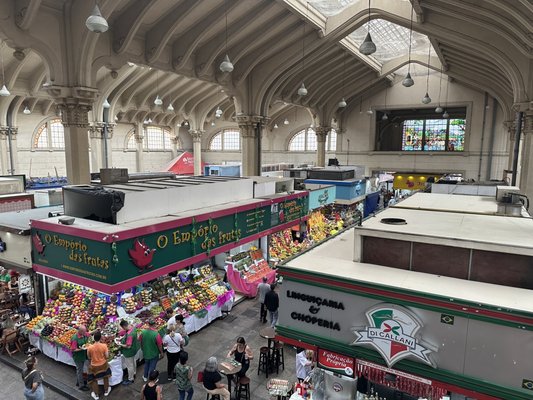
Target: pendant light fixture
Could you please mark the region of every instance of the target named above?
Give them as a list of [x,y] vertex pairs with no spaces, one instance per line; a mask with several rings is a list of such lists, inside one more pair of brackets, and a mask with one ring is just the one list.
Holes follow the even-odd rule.
[[228,39],[228,17],[227,0],[224,0],[225,4],[225,48],[226,54],[223,61],[221,63],[219,67],[220,70],[225,73],[229,73],[233,71],[234,67],[229,58],[228,51],[228,45],[227,47]]
[[283,123],[285,124],[283,125],[289,125],[289,122],[287,118],[285,118]]
[[213,127],[216,125],[214,121],[212,121],[211,124],[212,128]]
[[403,81],[402,80],[402,85],[405,87],[410,87],[414,85],[414,81],[411,76],[410,72],[411,62],[412,37],[413,14],[413,6],[411,6],[410,30],[409,35],[409,40],[408,67],[408,72]]
[[[303,81],[304,77],[305,65],[305,41],[306,25],[306,21],[304,21],[303,28],[302,49],[302,72],[301,70],[302,83],[297,92],[300,97],[305,97],[308,93],[308,91],[305,86]],[[307,4],[307,12],[308,10],[308,2]],[[306,16],[307,18],[307,14],[306,12]]]
[[2,71],[2,82],[3,84],[0,90],[0,95],[1,97],[5,97],[10,96],[10,93],[5,84],[5,75],[4,66],[3,51],[3,47],[4,43],[2,42],[1,41],[0,48],[0,59]]
[[427,68],[427,72],[426,91],[425,95],[421,100],[423,104],[427,104],[431,103],[432,99],[430,97],[428,93],[429,89],[429,85],[430,69],[429,64],[430,66],[431,43],[430,45],[429,43],[428,59]]
[[387,121],[389,119],[387,113],[387,98],[388,86],[386,86],[385,91],[385,101],[384,108],[385,110],[383,115],[382,118],[383,121]]
[[441,97],[442,81],[442,65],[441,63],[440,71],[439,86],[439,90],[438,105],[435,109],[435,112],[438,113],[442,113],[443,111],[443,109],[440,104]]
[[446,108],[448,108],[448,100],[449,82],[449,77],[447,80],[446,88],[445,105],[445,110],[442,116],[442,117],[446,119],[449,118],[449,114]]
[[27,105],[25,105],[23,112],[23,114],[27,115],[31,114],[31,110],[29,109]]
[[168,108],[167,106],[167,111],[172,112],[174,111],[174,107],[173,107],[172,103],[169,103]]
[[[162,99],[159,96],[159,94],[157,94],[155,100],[154,99],[154,104],[157,106],[161,106],[163,103]],[[156,71],[156,92],[159,93],[158,84],[158,71]]]
[[372,54],[377,51],[376,50],[376,46],[373,42],[370,33],[370,0],[369,0],[368,11],[367,32],[367,34],[364,40],[359,49],[360,53],[367,56]]
[[105,109],[109,109],[111,107],[110,103],[109,103],[107,98],[106,98],[103,103],[103,108]]
[[360,100],[359,114],[362,114],[362,104],[363,98],[361,95]]
[[185,121],[184,124],[184,126],[189,126],[189,125],[188,121]]
[[215,116],[216,118],[220,118],[222,116],[223,112],[220,107],[221,106],[218,106],[215,112]]
[[[343,57],[343,76],[342,81],[343,93],[345,89],[346,65],[346,58],[344,54]],[[340,108],[344,108],[348,105],[347,104],[344,97],[344,95],[341,100],[338,104],[338,107]]]
[[95,5],[90,16],[86,20],[86,27],[91,31],[97,33],[103,33],[107,31],[109,27],[106,19],[102,15],[100,10],[98,6],[95,1]]
[[273,129],[278,129],[279,128],[277,123],[275,123]]

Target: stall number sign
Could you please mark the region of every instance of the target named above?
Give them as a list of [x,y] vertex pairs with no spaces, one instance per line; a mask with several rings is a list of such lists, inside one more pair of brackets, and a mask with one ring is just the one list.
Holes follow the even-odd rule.
[[18,283],[19,293],[26,293],[31,291],[31,278],[29,275],[23,274],[19,276]]
[[352,345],[369,345],[378,351],[390,367],[397,362],[407,357],[411,356],[429,365],[435,365],[430,357],[431,352],[436,352],[437,348],[428,344],[423,343],[418,335],[423,325],[420,319],[403,307],[391,304],[380,304],[373,307],[366,312],[366,316],[370,324],[363,329],[353,329],[356,338]]
[[346,356],[333,352],[322,349],[319,349],[318,354],[318,365],[322,368],[330,370],[334,372],[348,376],[353,378],[354,370],[354,358]]

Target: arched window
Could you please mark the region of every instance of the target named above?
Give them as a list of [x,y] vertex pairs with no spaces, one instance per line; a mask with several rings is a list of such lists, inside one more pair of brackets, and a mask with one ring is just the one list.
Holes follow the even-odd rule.
[[241,147],[240,136],[240,130],[232,128],[234,129],[225,129],[217,133],[212,137],[208,148],[212,151],[240,151]]
[[[309,151],[317,151],[317,141],[316,132],[311,128],[307,128],[298,132],[290,139],[288,149],[290,151],[296,152]],[[326,151],[331,152],[337,151],[336,150],[337,133],[333,128],[327,136]]]
[[65,148],[64,129],[60,118],[56,118],[51,120],[47,121],[38,128],[36,133],[33,139],[33,148],[41,150],[50,150],[55,149],[62,150]]
[[[143,130],[143,148],[146,150],[157,150],[172,151],[172,137],[169,129],[167,128],[155,126],[145,126]],[[125,140],[125,151],[130,150],[137,150],[137,145],[135,137],[135,130],[133,129],[127,133]]]
[[135,131],[133,128],[127,135],[126,140],[125,150],[136,150]]

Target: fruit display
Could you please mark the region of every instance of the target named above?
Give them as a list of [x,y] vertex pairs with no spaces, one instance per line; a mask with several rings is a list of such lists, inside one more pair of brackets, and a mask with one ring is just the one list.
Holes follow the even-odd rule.
[[247,252],[238,253],[226,262],[232,265],[233,269],[239,271],[242,279],[243,279],[250,283],[259,283],[263,277],[271,273],[273,271],[263,257],[262,251],[253,247]]
[[141,297],[143,306],[148,306],[152,301],[152,290],[150,290],[146,289],[141,291]]
[[132,295],[131,297],[123,298],[122,301],[123,308],[125,309],[126,313],[128,313],[130,314],[135,312],[136,310],[136,304],[135,299]]

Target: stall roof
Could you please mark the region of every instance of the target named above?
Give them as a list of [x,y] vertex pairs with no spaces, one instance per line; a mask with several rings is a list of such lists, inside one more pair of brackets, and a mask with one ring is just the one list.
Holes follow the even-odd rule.
[[[365,221],[361,227],[356,228],[361,235],[402,240],[414,239],[419,242],[510,253],[526,255],[533,255],[533,219],[526,218],[452,212],[440,212],[392,207]],[[407,223],[403,225],[391,225],[380,222],[385,218],[395,218],[404,219]],[[456,195],[446,195],[452,198]]]
[[354,230],[352,229],[340,235],[288,262],[287,267],[293,270],[315,273],[339,279],[346,279],[368,284],[403,290],[445,298],[451,301],[461,300],[466,302],[524,312],[533,313],[533,304],[531,300],[533,291],[529,290],[441,276],[411,271],[402,270],[378,265],[361,263],[352,261],[354,249]]
[[49,213],[63,213],[63,206],[53,206],[51,207],[44,207],[12,212],[0,213],[0,229],[8,232],[17,233],[24,231],[24,234],[30,235],[30,228],[29,224],[31,220],[37,220],[48,219]]
[[395,204],[392,208],[402,208],[424,210],[448,212],[456,212],[468,214],[475,214],[496,215],[497,211],[497,202],[494,197],[490,196],[466,195],[456,195],[433,193],[427,193],[419,192]]

